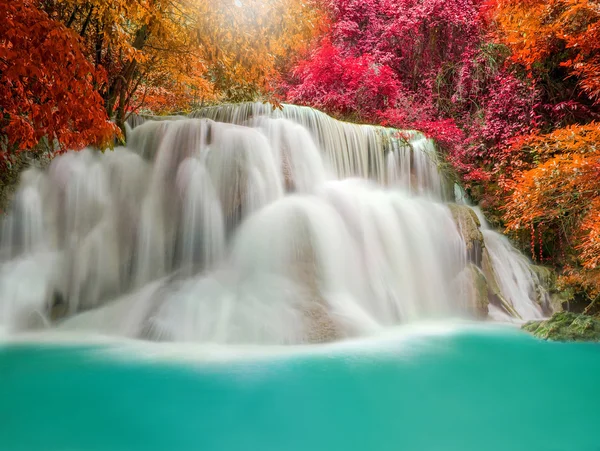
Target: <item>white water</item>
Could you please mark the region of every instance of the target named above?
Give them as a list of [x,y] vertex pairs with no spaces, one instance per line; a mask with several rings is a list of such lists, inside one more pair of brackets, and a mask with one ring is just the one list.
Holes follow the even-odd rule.
[[[89,150],[57,157],[46,172],[31,170],[24,174],[10,214],[3,223],[0,276],[0,327],[14,332],[43,327],[152,339],[222,343],[286,344],[320,342],[373,333],[387,327],[416,320],[470,315],[474,311],[467,248],[445,201],[454,199],[453,187],[439,171],[435,145],[417,132],[404,132],[401,139],[396,130],[342,123],[310,108],[287,106],[274,112],[269,105],[249,104],[204,109],[189,117],[149,122],[136,117],[126,147],[102,154]],[[485,240],[503,296],[523,319],[542,315],[535,299],[536,281],[525,259],[503,237],[484,229]],[[509,313],[491,305],[491,311]]]
[[[530,301],[539,296],[543,297],[542,303],[547,304],[546,294],[537,275],[532,269],[531,264],[527,258],[516,250],[505,236],[491,229],[479,207],[474,209],[480,221],[485,245],[490,257],[498,284],[506,300],[510,303],[521,319],[536,319],[543,318],[543,314],[539,304]],[[499,320],[506,320],[506,312],[495,310],[490,310],[490,316]]]

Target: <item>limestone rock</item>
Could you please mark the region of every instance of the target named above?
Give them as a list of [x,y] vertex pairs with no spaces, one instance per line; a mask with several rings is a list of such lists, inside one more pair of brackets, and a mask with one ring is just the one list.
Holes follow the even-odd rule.
[[307,341],[312,344],[315,343],[325,343],[339,340],[345,336],[340,326],[335,321],[329,311],[329,307],[324,299],[323,299],[319,285],[319,270],[313,246],[308,236],[308,231],[305,231],[307,240],[302,242],[303,244],[296,247],[294,254],[293,260],[290,265],[291,274],[293,281],[306,290],[306,294],[311,300],[304,309],[303,313],[307,331]]

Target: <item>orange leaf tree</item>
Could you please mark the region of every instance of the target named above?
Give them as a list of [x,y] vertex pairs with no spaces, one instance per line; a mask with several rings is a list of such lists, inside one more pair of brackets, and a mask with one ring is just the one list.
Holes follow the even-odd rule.
[[[514,63],[522,65],[531,76],[535,76],[546,84],[546,88],[558,96],[565,91],[562,83],[553,83],[553,79],[565,75],[574,81],[583,94],[593,101],[600,100],[600,8],[597,0],[493,0],[489,2],[492,6],[496,38],[511,49],[511,59]],[[568,96],[574,94],[567,91]]]
[[108,121],[101,98],[94,87],[103,80],[102,73],[97,71],[82,52],[78,37],[64,26],[52,20],[30,0],[0,1],[0,92],[0,153],[5,158],[16,151],[32,148],[44,137],[63,148],[80,148],[91,143],[107,145],[115,133],[115,127]]
[[[586,125],[578,125],[561,128],[547,135],[532,135],[519,143],[540,163],[516,175],[511,184],[512,191],[506,209],[507,229],[525,234],[532,230],[549,235],[554,262],[564,264],[567,269],[564,281],[581,289],[594,301],[600,293],[600,272],[598,267],[600,263],[600,124],[593,122]],[[533,240],[532,249],[538,244]]]
[[160,111],[179,110],[186,106],[219,99],[246,100],[269,91],[269,80],[275,76],[277,65],[295,51],[303,46],[317,30],[320,17],[317,9],[311,7],[311,1],[299,0],[93,0],[39,0],[43,8],[82,37],[88,57],[98,67],[103,67],[108,75],[106,83],[99,86],[108,115],[122,126],[128,111],[147,106]]

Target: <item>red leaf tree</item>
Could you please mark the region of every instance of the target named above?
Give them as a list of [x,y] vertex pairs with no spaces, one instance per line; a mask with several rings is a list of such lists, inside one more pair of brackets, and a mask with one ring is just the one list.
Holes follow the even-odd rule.
[[47,14],[38,9],[33,1],[27,0],[0,1],[0,93],[0,154],[3,158],[17,151],[34,148],[43,137],[47,137],[51,143],[59,144],[60,149],[79,148],[92,144],[103,146],[109,144],[116,131],[115,127],[108,121],[101,98],[94,87],[102,77],[83,55],[78,36],[59,23],[50,19]]
[[318,46],[298,64],[286,86],[287,100],[324,109],[339,116],[405,128],[416,128],[435,138],[449,153],[450,157],[467,181],[489,179],[496,166],[504,164],[505,155],[501,147],[516,134],[529,129],[535,116],[536,92],[526,83],[513,76],[503,65],[506,56],[500,47],[486,43],[488,22],[488,4],[482,0],[322,0],[330,14],[330,29]]

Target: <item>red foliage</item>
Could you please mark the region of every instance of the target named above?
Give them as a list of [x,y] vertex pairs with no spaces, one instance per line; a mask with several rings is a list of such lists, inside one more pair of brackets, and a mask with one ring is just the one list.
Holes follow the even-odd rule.
[[477,0],[329,0],[330,7],[333,12],[334,18],[331,34],[335,44],[342,45],[348,55],[358,56],[370,53],[377,62],[391,67],[406,82],[427,85],[429,76],[439,73],[440,66],[450,61],[459,59],[469,47],[478,42],[480,28]]
[[29,0],[0,1],[0,92],[0,154],[5,157],[12,151],[33,148],[45,135],[51,142],[55,140],[64,148],[80,148],[92,143],[100,145],[107,144],[117,131],[107,119],[102,100],[94,86],[103,78],[86,59],[82,52],[77,35],[51,19]]
[[[449,98],[455,93],[458,84],[467,85],[457,67],[469,60],[480,42],[480,16],[478,10],[479,0],[367,0],[324,0],[332,14],[331,29],[319,48],[296,68],[296,85],[289,92],[288,99],[328,109],[333,112],[352,110],[363,116],[371,116],[375,109],[383,110],[389,108],[429,109],[426,120],[434,120],[439,100]],[[365,85],[365,92],[384,92],[385,101],[367,103],[366,113],[364,104],[354,102],[351,91],[356,88],[356,82]],[[331,73],[326,64],[333,61]]]
[[499,73],[492,81],[492,87],[483,99],[484,105],[484,120],[480,132],[482,141],[489,145],[498,145],[505,144],[516,135],[529,132],[538,127],[538,116],[535,110],[538,100],[538,95],[534,87],[528,85],[511,74]]
[[486,181],[522,168],[525,158],[520,149],[511,144],[523,134],[532,132],[539,127],[539,116],[537,112],[539,105],[539,94],[534,86],[528,84],[505,72],[500,72],[492,78],[486,91],[479,99],[481,107],[470,123],[462,123],[467,135],[467,144],[462,146],[450,155],[450,159],[462,175],[467,183]]
[[437,140],[448,152],[452,161],[467,181],[489,180],[512,156],[505,149],[515,135],[535,129],[537,125],[538,94],[534,86],[515,77],[502,66],[504,57],[499,49],[485,43],[489,4],[479,0],[324,0],[331,12],[331,29],[318,48],[296,67],[291,85],[287,87],[287,99],[327,110],[332,113],[404,128],[419,129]]
[[376,63],[374,58],[370,55],[352,56],[344,56],[341,50],[326,39],[312,55],[310,60],[301,62],[295,69],[293,73],[294,78],[303,82],[289,88],[287,95],[289,101],[300,103],[305,103],[341,115],[348,115],[359,110],[362,118],[374,120],[378,112],[396,104],[401,90],[401,86],[394,73],[388,66]]

